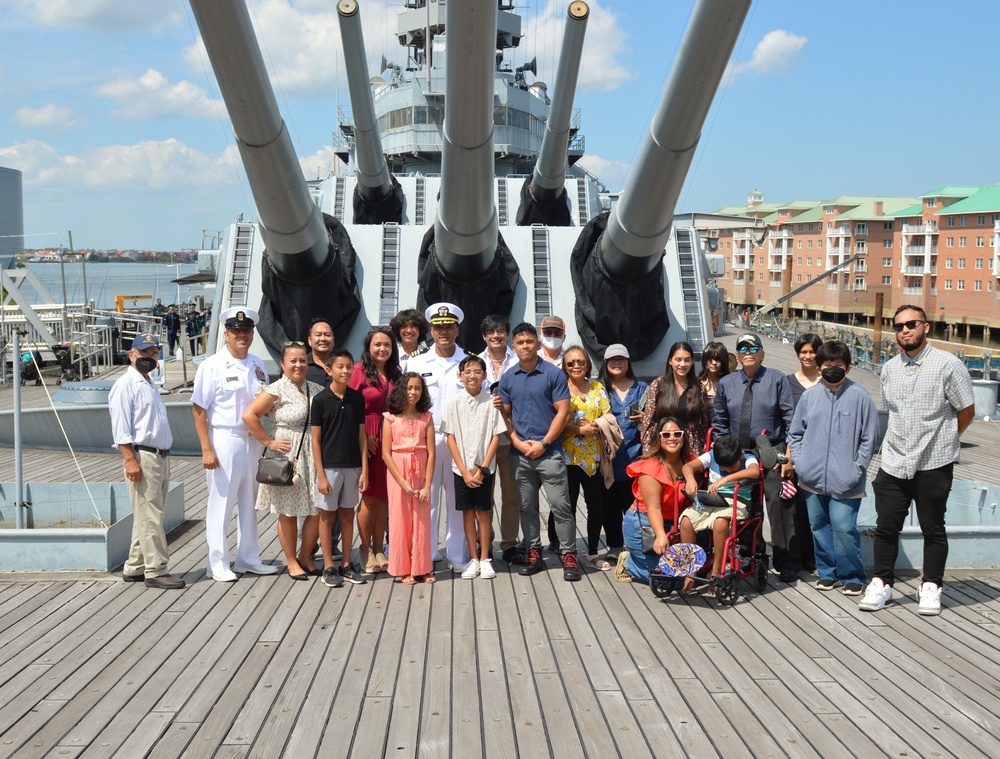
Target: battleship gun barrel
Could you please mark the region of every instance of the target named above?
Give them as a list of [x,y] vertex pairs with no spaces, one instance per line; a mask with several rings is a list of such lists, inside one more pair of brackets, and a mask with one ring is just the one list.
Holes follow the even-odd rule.
[[355,172],[359,190],[363,197],[370,202],[380,201],[388,196],[392,188],[389,174],[378,129],[371,86],[369,81],[367,59],[357,0],[340,0],[337,7],[354,121],[355,145]]
[[606,271],[615,278],[627,281],[642,279],[657,267],[669,236],[674,210],[700,138],[702,128],[750,6],[750,0],[699,0],[694,10],[658,111],[643,142],[631,176],[618,204],[614,207],[598,246],[601,261]]
[[497,30],[497,5],[495,0],[465,0],[446,4],[446,89],[440,198],[435,226],[436,260],[448,275],[458,278],[478,278],[494,263],[498,240],[498,219],[493,199],[494,155],[494,135],[493,126],[495,57]]
[[308,190],[287,130],[279,112],[245,4],[240,0],[191,0],[191,6],[234,128],[234,133],[258,212],[260,232],[275,271],[288,278],[302,281],[323,268],[330,250],[329,237],[321,214],[313,202]]
[[569,5],[560,56],[554,86],[554,94],[538,158],[533,173],[530,187],[531,195],[540,202],[553,202],[564,192],[571,116],[589,13],[589,6],[580,0]]

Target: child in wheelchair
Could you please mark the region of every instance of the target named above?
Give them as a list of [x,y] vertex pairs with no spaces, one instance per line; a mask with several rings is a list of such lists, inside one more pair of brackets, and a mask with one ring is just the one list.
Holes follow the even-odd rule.
[[[760,463],[755,455],[742,449],[737,439],[731,435],[722,435],[716,439],[711,450],[685,464],[681,470],[685,481],[685,493],[693,503],[681,513],[679,523],[680,538],[683,543],[696,543],[696,533],[705,530],[711,531],[713,547],[712,583],[722,576],[726,542],[731,533],[731,523],[734,513],[738,521],[746,519],[752,490],[749,485],[761,477]],[[690,576],[685,579],[682,592],[689,593],[694,588],[695,578]],[[698,476],[705,472],[708,476],[708,489],[699,491]],[[711,584],[707,592],[712,593],[715,588]]]

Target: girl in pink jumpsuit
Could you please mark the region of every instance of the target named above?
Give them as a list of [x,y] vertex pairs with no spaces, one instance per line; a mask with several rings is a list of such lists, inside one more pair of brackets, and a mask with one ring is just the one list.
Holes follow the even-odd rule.
[[435,442],[429,396],[423,379],[413,372],[402,375],[388,401],[388,412],[384,413],[382,440],[382,456],[388,472],[387,485],[389,508],[389,575],[401,577],[404,584],[435,581],[430,547],[430,492],[435,454]]

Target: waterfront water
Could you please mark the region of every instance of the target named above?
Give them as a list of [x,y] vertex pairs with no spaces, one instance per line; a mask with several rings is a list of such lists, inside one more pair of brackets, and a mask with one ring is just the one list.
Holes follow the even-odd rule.
[[[148,308],[155,304],[156,298],[162,298],[164,304],[185,303],[194,297],[186,285],[175,285],[171,280],[193,274],[198,270],[196,264],[112,263],[90,263],[86,264],[87,294],[83,290],[83,268],[81,262],[65,263],[66,297],[68,303],[82,303],[89,299],[93,300],[97,309],[114,311],[116,295],[149,295],[153,300],[139,300],[136,306]],[[60,265],[56,263],[27,263],[26,267],[35,274],[56,302],[63,302]]]

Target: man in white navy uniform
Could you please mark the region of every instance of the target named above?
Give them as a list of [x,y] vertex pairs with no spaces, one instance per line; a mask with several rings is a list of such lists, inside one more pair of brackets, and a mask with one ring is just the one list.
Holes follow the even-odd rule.
[[169,558],[163,522],[170,474],[169,451],[173,442],[165,405],[149,374],[156,367],[160,352],[160,342],[156,334],[136,334],[128,355],[131,366],[114,384],[109,394],[109,405],[114,443],[123,456],[133,521],[131,548],[122,573],[124,582],[143,582],[148,587],[160,589],[178,589],[186,587],[185,581],[166,573]]
[[[236,307],[223,311],[219,317],[224,327],[225,347],[206,359],[197,370],[192,398],[192,409],[196,430],[202,450],[202,463],[207,475],[208,497],[206,512],[206,538],[208,549],[208,577],[223,582],[236,581],[237,573],[275,574],[279,568],[262,564],[259,554],[257,515],[255,508],[257,489],[254,470],[264,449],[249,433],[241,418],[245,409],[269,381],[262,361],[249,353],[259,315],[250,308]],[[227,532],[234,504],[237,509],[237,553],[234,567],[230,570]]]
[[[426,383],[432,403],[431,410],[435,426],[436,456],[430,502],[430,524],[431,554],[438,561],[439,512],[446,513],[446,557],[455,571],[461,572],[468,560],[462,513],[456,511],[454,499],[454,480],[451,470],[452,459],[447,442],[447,435],[440,431],[449,401],[464,390],[458,374],[458,366],[467,353],[455,343],[465,314],[458,306],[448,303],[434,303],[425,310],[425,317],[431,326],[432,346],[412,354],[407,363],[406,371],[418,373]],[[442,486],[445,491],[442,502]]]

